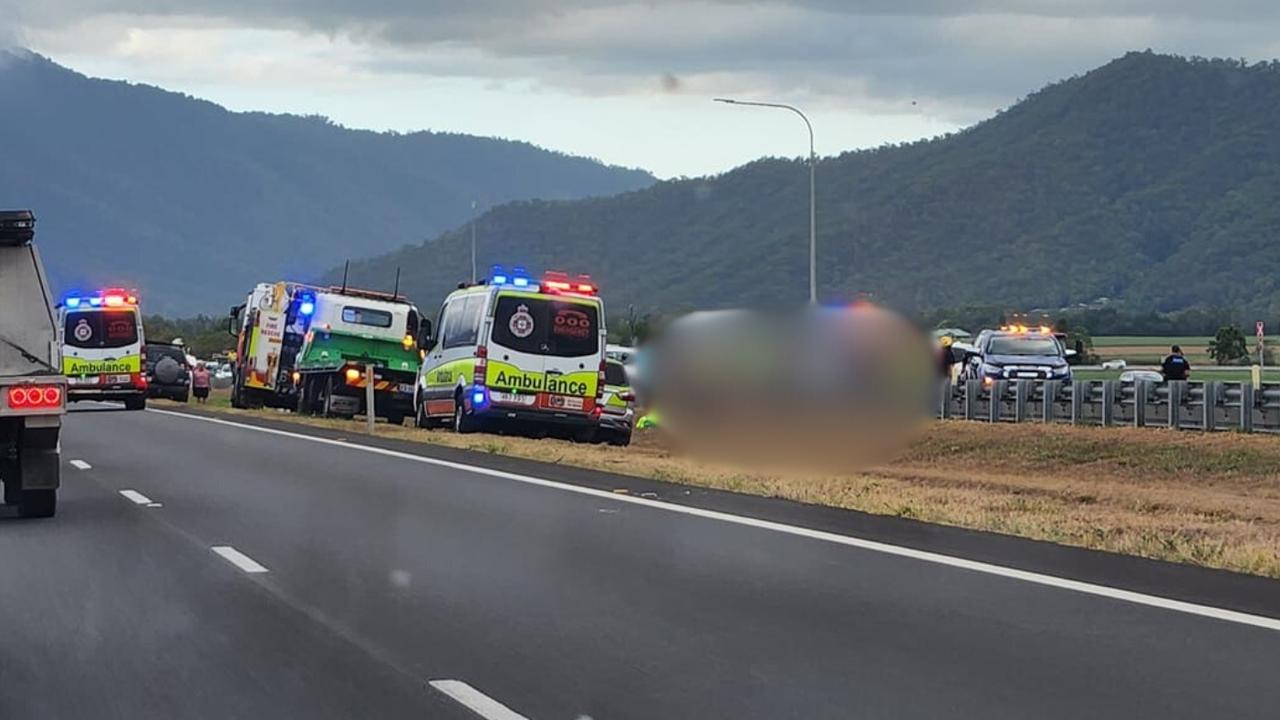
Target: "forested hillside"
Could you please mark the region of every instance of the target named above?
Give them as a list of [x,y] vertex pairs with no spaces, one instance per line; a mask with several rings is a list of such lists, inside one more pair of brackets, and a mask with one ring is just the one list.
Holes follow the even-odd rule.
[[[1017,307],[1056,307],[1103,297],[1143,311],[1196,307],[1252,307],[1280,314],[1280,66],[1132,53],[1085,75],[1050,85],[985,122],[948,137],[822,159],[818,169],[820,297],[834,301],[866,293],[912,311],[969,304]],[[803,161],[762,160],[716,177],[665,182],[623,195],[570,202],[516,202],[492,209],[477,224],[482,264],[498,262],[590,272],[600,281],[613,307],[679,308],[803,303],[807,296],[807,168]],[[465,227],[424,243],[353,265],[354,281],[382,285],[398,265],[406,271],[404,285],[421,303],[432,304],[469,272],[469,235]]]
[[216,104],[148,86],[88,78],[29,52],[0,52],[0,206],[34,208],[39,218],[39,240],[52,281],[61,289],[119,285],[138,288],[147,311],[184,314],[221,309],[262,280],[312,277],[348,257],[368,256],[432,237],[472,217],[471,201],[478,201],[480,209],[521,198],[563,199],[615,193],[649,185],[653,179],[646,172],[612,167],[513,141],[442,133],[394,134],[345,129],[323,118],[229,112]]

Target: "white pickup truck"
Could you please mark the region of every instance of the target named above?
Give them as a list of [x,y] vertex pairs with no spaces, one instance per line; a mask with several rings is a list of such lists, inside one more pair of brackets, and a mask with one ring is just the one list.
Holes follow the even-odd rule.
[[56,496],[60,481],[59,431],[66,408],[67,381],[60,369],[61,362],[54,308],[42,263],[33,242],[35,219],[31,211],[0,211],[0,388],[0,476],[5,504],[16,505],[20,517],[50,517],[56,513]]

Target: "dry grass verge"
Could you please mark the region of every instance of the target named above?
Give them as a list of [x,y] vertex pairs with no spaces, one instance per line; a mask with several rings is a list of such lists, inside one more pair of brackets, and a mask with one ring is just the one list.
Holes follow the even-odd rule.
[[[1073,545],[1280,578],[1280,438],[1230,433],[1206,434],[1162,430],[948,422],[931,424],[897,460],[863,473],[837,476],[789,477],[709,465],[673,453],[657,433],[638,433],[631,448],[618,448],[494,435],[466,435],[378,425],[379,435],[681,483],[917,519]],[[294,422],[361,433],[360,423],[285,415]],[[218,412],[280,417],[275,411],[239,411],[211,405]]]

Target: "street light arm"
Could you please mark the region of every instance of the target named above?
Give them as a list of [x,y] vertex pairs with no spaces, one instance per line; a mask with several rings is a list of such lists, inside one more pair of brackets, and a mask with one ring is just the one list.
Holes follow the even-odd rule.
[[810,143],[810,153],[811,159],[815,154],[814,130],[809,118],[799,109],[791,105],[786,104],[754,101],[745,101],[728,98],[714,98],[714,101],[727,104],[760,107],[783,109],[791,111],[800,117],[805,123],[809,133]]

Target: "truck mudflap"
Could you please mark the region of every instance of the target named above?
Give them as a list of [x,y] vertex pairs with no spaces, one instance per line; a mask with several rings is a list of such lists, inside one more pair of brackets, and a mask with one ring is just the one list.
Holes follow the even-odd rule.
[[[29,418],[22,434],[20,458],[23,490],[53,490],[59,488],[61,468],[59,435],[60,425],[59,418]],[[43,421],[33,427],[33,420]],[[48,425],[47,420],[51,420],[57,424]]]

